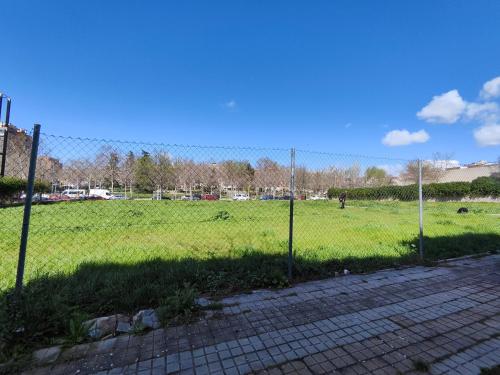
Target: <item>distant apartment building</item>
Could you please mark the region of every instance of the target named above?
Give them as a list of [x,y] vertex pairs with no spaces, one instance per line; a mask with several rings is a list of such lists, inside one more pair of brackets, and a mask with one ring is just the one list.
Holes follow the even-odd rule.
[[8,126],[7,148],[3,151],[5,135],[7,127],[4,123],[0,123],[0,147],[1,151],[0,162],[3,162],[3,155],[6,155],[5,170],[5,176],[24,178],[27,178],[30,153],[32,141],[32,137],[24,130],[11,125]]
[[[477,178],[480,177],[500,176],[500,164],[483,161],[480,161],[460,166],[456,166],[441,168],[435,168],[431,171],[427,172],[427,176],[424,175],[424,184],[435,183],[460,182],[471,182]],[[409,176],[403,173],[398,176],[390,176],[390,184],[401,186],[408,185],[416,183],[416,175]]]
[[438,182],[442,183],[449,182],[470,182],[474,180],[479,177],[489,177],[496,174],[500,174],[500,163],[490,163],[483,161],[474,163],[458,167],[449,168],[445,169],[439,177]]
[[62,177],[63,168],[63,164],[56,158],[49,156],[44,155],[37,158],[36,177],[41,180],[47,181],[51,183],[53,189],[60,185]]

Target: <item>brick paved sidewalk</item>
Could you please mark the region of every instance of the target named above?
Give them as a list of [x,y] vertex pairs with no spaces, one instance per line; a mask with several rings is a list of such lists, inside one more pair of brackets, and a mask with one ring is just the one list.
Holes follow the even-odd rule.
[[221,302],[226,306],[223,310],[190,325],[157,330],[142,336],[121,336],[96,343],[79,345],[60,353],[56,351],[44,353],[56,361],[51,365],[32,370],[29,374],[197,374],[397,374],[401,373],[464,374],[478,374],[481,368],[490,368],[500,363],[500,256],[495,255],[479,259],[458,260],[433,268],[416,267],[400,270],[383,271],[367,275],[355,275],[305,283],[279,291],[262,291],[226,298]]

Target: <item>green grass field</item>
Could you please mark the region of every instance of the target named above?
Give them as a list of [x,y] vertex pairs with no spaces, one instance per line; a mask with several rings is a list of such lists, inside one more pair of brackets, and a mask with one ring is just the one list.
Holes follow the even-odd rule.
[[[285,258],[288,246],[288,202],[278,201],[225,202],[135,201],[88,201],[84,202],[67,202],[33,207],[26,268],[26,281],[43,274],[72,273],[81,262],[114,263],[129,265],[156,258],[167,260],[228,258],[235,259],[252,252]],[[355,258],[362,259],[373,258],[402,259],[412,254],[418,230],[418,208],[416,202],[352,201],[344,211],[333,201],[306,202],[298,201],[295,205],[294,247],[296,256],[310,262],[320,263]],[[456,211],[464,203],[425,203],[425,235],[432,237],[460,236],[466,233],[484,234],[500,232],[500,203],[482,203],[467,204],[471,213],[459,216]],[[22,207],[0,209],[0,217],[4,227],[0,233],[2,260],[0,267],[0,290],[13,286],[17,259],[22,212]],[[450,256],[453,249],[448,246],[440,254],[439,249],[429,248],[431,258]],[[229,218],[216,218],[219,211],[227,211]],[[460,253],[474,250],[464,248]]]
[[[258,287],[280,287],[287,284],[286,271],[287,267],[289,204],[285,201],[259,201],[237,202],[228,201],[198,202],[137,200],[133,201],[103,201],[65,202],[34,206],[26,262],[25,286],[21,303],[12,310],[9,303],[9,291],[14,285],[23,207],[0,208],[0,251],[2,258],[0,266],[0,340],[8,344],[0,352],[0,360],[12,356],[14,352],[49,342],[55,337],[68,336],[71,319],[78,313],[90,317],[119,312],[132,313],[140,308],[164,305],[167,297],[189,285],[199,292],[217,295]],[[325,277],[347,268],[356,273],[418,262],[418,202],[376,201],[351,201],[345,210],[340,210],[336,201],[296,201],[294,219],[294,280],[301,280]],[[500,203],[433,203],[427,202],[424,211],[425,237],[425,255],[429,260],[500,250]],[[461,216],[455,212],[462,206],[468,206],[469,213]],[[25,328],[24,335],[12,334],[21,324]]]

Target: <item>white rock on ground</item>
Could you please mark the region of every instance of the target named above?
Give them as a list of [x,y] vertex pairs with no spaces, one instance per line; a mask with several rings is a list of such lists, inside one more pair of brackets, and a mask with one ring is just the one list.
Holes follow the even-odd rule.
[[154,309],[147,309],[145,310],[140,310],[133,318],[133,326],[142,325],[143,327],[155,329],[160,328],[161,325],[156,313]]
[[[101,317],[90,320],[83,323],[85,327],[87,327],[89,336],[95,339],[99,339],[106,335],[115,333],[118,327],[121,329],[126,329],[127,323],[130,327],[130,319],[126,316],[121,314],[118,314],[105,317]],[[130,328],[126,331],[126,332],[130,332]]]
[[132,332],[132,324],[128,321],[118,321],[116,327],[116,332],[123,333],[128,333]]

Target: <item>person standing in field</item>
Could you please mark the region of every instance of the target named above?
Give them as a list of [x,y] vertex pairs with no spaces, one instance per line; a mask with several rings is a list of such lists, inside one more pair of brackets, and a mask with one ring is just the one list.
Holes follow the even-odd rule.
[[341,207],[339,208],[343,209],[345,208],[345,204],[347,195],[346,192],[342,192],[339,196],[339,201],[341,205]]

